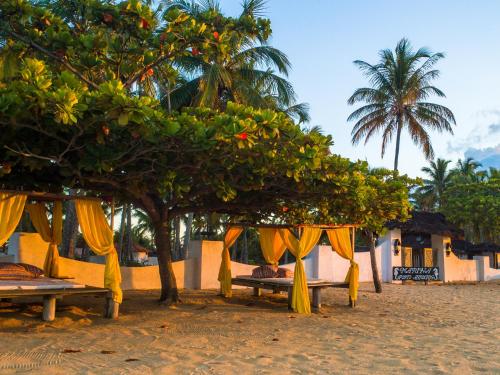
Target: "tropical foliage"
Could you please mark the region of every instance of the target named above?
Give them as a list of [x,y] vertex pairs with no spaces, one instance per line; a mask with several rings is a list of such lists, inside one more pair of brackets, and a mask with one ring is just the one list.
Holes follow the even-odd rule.
[[499,171],[493,167],[488,171],[478,169],[482,165],[470,158],[458,161],[455,168],[449,169],[448,165],[452,161],[440,159],[431,162],[430,166],[422,169],[430,178],[423,180],[423,186],[418,187],[413,193],[412,197],[417,208],[430,211],[439,211],[445,214],[448,219],[459,226],[464,230],[467,239],[473,242],[497,242],[500,237],[500,222],[498,212],[500,212],[500,184]]
[[[214,36],[217,40],[226,42],[227,54],[207,56],[196,48],[192,49],[191,55],[178,58],[174,63],[180,74],[176,82],[171,82],[164,90],[163,102],[167,102],[175,110],[186,106],[204,106],[223,110],[229,101],[252,106],[256,108],[270,108],[283,111],[301,122],[309,120],[307,104],[296,103],[296,95],[292,86],[285,78],[288,74],[291,65],[286,55],[281,51],[266,44],[271,29],[263,29],[262,33],[254,34],[241,32],[236,35],[227,33],[235,24],[246,23],[253,17],[261,15],[264,9],[264,2],[260,0],[248,0],[243,3],[242,12],[238,18],[227,18],[218,22]],[[178,9],[197,19],[205,20],[206,15],[220,14],[220,5],[216,2],[197,3],[181,0],[168,3],[167,10]]]
[[[154,11],[144,3],[134,0],[119,3],[81,0],[35,2],[24,0],[8,0],[0,3],[0,39],[4,41],[0,53],[4,68],[0,80],[0,176],[3,187],[52,191],[73,188],[104,195],[114,195],[118,201],[127,202],[147,214],[157,252],[162,286],[161,300],[177,301],[178,293],[172,267],[171,235],[172,221],[182,215],[216,213],[228,215],[228,219],[268,222],[356,222],[372,231],[378,231],[385,220],[405,217],[408,211],[407,180],[383,170],[371,171],[365,162],[353,162],[331,153],[332,138],[317,131],[305,132],[284,112],[246,106],[226,101],[224,111],[201,106],[169,112],[146,86],[147,79],[172,66],[176,60],[192,55],[193,48],[200,50],[205,61],[218,61],[231,55],[231,40],[242,35],[265,36],[270,32],[269,21],[249,14],[242,22],[235,22],[212,10],[203,11],[196,17],[174,6],[163,13]],[[214,34],[220,25],[225,25],[216,39]]]
[[352,143],[356,144],[364,139],[365,143],[378,133],[382,132],[382,158],[388,144],[395,136],[396,140],[396,147],[394,163],[394,170],[398,170],[398,162],[401,134],[403,129],[408,131],[413,142],[421,148],[426,158],[433,159],[434,153],[429,136],[428,129],[453,133],[452,126],[456,123],[453,113],[444,106],[426,101],[432,96],[445,97],[444,92],[432,85],[432,81],[439,77],[439,70],[435,69],[435,64],[445,56],[441,53],[433,53],[424,47],[414,51],[407,39],[402,39],[396,46],[394,51],[387,49],[380,51],[380,62],[374,65],[357,59],[354,63],[368,78],[371,86],[357,89],[348,100],[349,105],[353,105],[360,102],[366,104],[356,110],[348,117],[348,121],[356,121],[352,131]]

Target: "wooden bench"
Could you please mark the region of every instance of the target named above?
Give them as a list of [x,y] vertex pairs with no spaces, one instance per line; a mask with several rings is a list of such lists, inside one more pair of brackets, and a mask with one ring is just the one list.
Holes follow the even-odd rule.
[[42,319],[45,321],[52,321],[55,319],[56,303],[56,299],[66,296],[77,295],[104,295],[106,299],[104,316],[107,318],[117,319],[119,312],[119,304],[114,301],[112,297],[112,292],[108,289],[87,286],[83,288],[51,289],[36,289],[0,290],[0,300],[23,297],[43,297],[43,310]]
[[[271,290],[275,293],[283,291],[288,292],[288,307],[291,311],[291,306],[293,291],[293,279],[275,278],[267,278],[263,279],[253,278],[249,276],[239,276],[232,279],[232,284],[241,286],[252,287],[254,291],[254,296],[261,296],[261,289]],[[312,307],[317,309],[321,308],[321,290],[327,288],[333,287],[334,288],[349,288],[349,283],[339,283],[315,279],[307,281],[308,289],[312,289],[313,298]],[[349,297],[349,303],[352,308],[355,305]]]

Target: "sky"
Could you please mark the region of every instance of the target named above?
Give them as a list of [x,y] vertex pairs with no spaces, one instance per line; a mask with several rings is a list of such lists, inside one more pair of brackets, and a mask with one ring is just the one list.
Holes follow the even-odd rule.
[[[351,62],[358,59],[373,63],[378,62],[378,52],[382,49],[393,48],[401,38],[407,37],[415,48],[428,47],[434,52],[444,52],[446,57],[437,64],[442,76],[433,83],[447,95],[445,99],[433,99],[434,102],[445,105],[453,111],[457,122],[453,135],[430,132],[436,157],[456,160],[469,156],[500,167],[500,23],[497,18],[500,13],[500,0],[426,0],[412,1],[390,0],[267,0],[266,17],[270,18],[273,34],[269,44],[285,52],[291,61],[292,69],[289,77],[299,97],[299,101],[310,103],[312,119],[310,125],[320,125],[326,133],[332,135],[335,143],[332,151],[348,158],[367,160],[371,166],[393,168],[395,144],[389,145],[385,157],[380,158],[381,136],[373,137],[368,144],[351,145],[351,124],[346,119],[356,107],[347,105],[347,100],[356,88],[369,86],[367,80]],[[399,161],[400,171],[411,176],[422,176],[420,169],[428,163],[419,148],[413,144],[408,134],[403,133]],[[240,0],[220,0],[223,11],[229,15],[237,15],[241,11]]]

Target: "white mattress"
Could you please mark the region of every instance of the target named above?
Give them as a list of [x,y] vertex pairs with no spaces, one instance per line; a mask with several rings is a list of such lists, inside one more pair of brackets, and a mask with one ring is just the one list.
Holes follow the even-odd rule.
[[56,279],[43,277],[39,277],[41,278],[26,280],[0,280],[0,290],[31,290],[54,289],[61,289],[80,288],[84,288],[85,285],[80,284],[66,280]]

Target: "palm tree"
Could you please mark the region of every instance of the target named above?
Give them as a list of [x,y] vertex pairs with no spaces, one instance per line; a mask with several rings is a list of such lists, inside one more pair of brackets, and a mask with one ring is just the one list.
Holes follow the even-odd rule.
[[[296,95],[291,84],[286,80],[290,67],[290,63],[286,55],[277,49],[265,44],[266,35],[249,35],[243,34],[238,38],[233,38],[230,42],[229,53],[207,61],[200,50],[192,54],[175,60],[174,65],[181,73],[176,84],[169,83],[162,86],[163,95],[162,102],[173,109],[178,109],[185,106],[203,106],[223,110],[228,101],[249,105],[258,108],[271,108],[283,112],[300,122],[305,122],[309,120],[308,107],[305,103],[296,103]],[[167,10],[175,7],[195,17],[206,11],[220,12],[220,7],[217,1],[192,2],[181,0],[171,2],[167,6]],[[255,17],[261,15],[265,6],[265,0],[245,0],[242,5],[243,9],[239,18],[234,22],[245,22],[245,18],[249,16]]]
[[495,168],[490,166],[488,174],[488,179],[500,179],[500,169]]
[[463,182],[477,182],[481,179],[481,175],[479,174],[477,170],[482,164],[469,157],[463,160],[461,159],[458,160],[456,167],[452,172],[454,176],[458,181]]
[[436,208],[439,210],[443,204],[443,196],[446,189],[452,181],[452,174],[448,169],[448,164],[452,161],[439,158],[435,161],[431,161],[429,167],[423,167],[421,170],[429,176],[429,179],[424,179],[424,185],[418,189],[418,191],[425,202],[425,200],[431,203],[431,208]]
[[348,117],[348,121],[356,121],[352,131],[352,143],[357,144],[364,138],[366,143],[374,135],[382,130],[382,157],[384,156],[387,144],[396,136],[396,149],[394,163],[394,170],[398,171],[398,163],[401,133],[404,128],[409,132],[414,143],[422,149],[427,159],[432,159],[434,154],[427,128],[441,132],[446,131],[453,133],[452,126],[456,123],[453,113],[447,107],[425,101],[432,95],[445,98],[445,93],[431,85],[431,81],[439,77],[439,71],[433,67],[444,55],[440,53],[431,53],[427,48],[421,48],[414,52],[408,39],[403,39],[398,42],[394,52],[388,49],[380,51],[380,62],[374,65],[358,60],[353,62],[369,79],[372,87],[358,88],[348,100],[348,104],[352,105],[359,102],[367,103],[356,110]]

